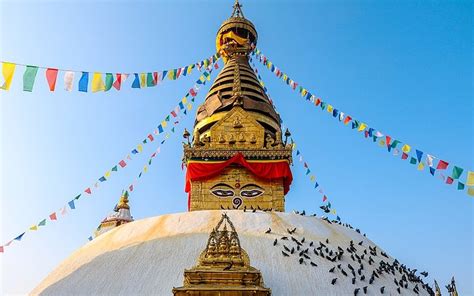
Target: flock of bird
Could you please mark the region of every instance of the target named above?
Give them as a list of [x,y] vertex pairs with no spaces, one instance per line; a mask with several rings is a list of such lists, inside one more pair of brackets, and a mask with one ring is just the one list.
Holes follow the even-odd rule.
[[[312,268],[320,268],[317,263],[321,260],[325,260],[334,266],[326,272],[333,274],[331,281],[331,285],[337,285],[339,281],[348,278],[354,286],[353,295],[367,294],[368,290],[372,288],[374,283],[381,278],[393,277],[393,287],[399,295],[408,290],[416,295],[420,294],[420,289],[424,289],[429,295],[435,295],[433,290],[428,284],[424,283],[423,278],[428,276],[428,272],[422,272],[417,276],[417,269],[411,269],[400,263],[397,259],[391,260],[387,254],[375,246],[366,245],[363,240],[358,242],[350,241],[348,245],[339,245],[331,242],[327,239],[322,241],[309,241],[304,237],[300,237],[296,227],[291,229],[286,229],[285,235],[273,233],[270,227],[264,233],[268,235],[278,235],[273,241],[273,247],[281,247],[281,255],[290,259],[295,256],[300,265],[306,265]],[[321,220],[325,221],[330,224],[334,223],[352,229],[354,228],[349,224],[323,217]],[[384,295],[391,287],[381,286],[377,291]],[[244,208],[243,211],[270,211],[252,207],[250,210]],[[302,216],[306,215],[305,211],[299,212],[295,211],[294,213]],[[361,233],[359,229],[355,229],[357,233]]]

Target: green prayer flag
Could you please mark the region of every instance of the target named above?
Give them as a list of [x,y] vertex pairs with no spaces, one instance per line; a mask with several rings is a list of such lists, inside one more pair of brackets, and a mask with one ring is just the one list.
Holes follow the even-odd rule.
[[464,183],[462,183],[458,181],[458,184],[457,189],[460,190],[464,190],[465,186]]
[[152,159],[150,159],[148,163],[150,166],[152,163]]
[[113,171],[117,171],[117,166],[115,166],[110,170]]
[[396,146],[400,143],[402,143],[400,141],[396,140],[394,140],[391,145],[391,148],[396,148]]
[[169,122],[170,120],[170,115],[169,115],[164,119]]
[[43,219],[43,220],[39,222],[38,226],[44,226],[46,223],[46,219]]
[[23,76],[23,90],[25,91],[32,92],[33,86],[34,86],[35,78],[37,74],[38,68],[37,66],[33,66],[27,65]]
[[410,162],[410,164],[417,164],[417,159],[413,157],[411,157]]
[[147,87],[151,87],[155,86],[153,76],[151,72],[149,72],[148,74],[147,72],[146,84],[147,82]]
[[107,91],[111,89],[113,84],[113,74],[111,73],[106,73],[105,84],[105,91]]
[[453,167],[452,178],[454,179],[458,179],[461,175],[463,171],[463,169],[456,166]]
[[81,194],[77,195],[74,199],[74,200],[78,200],[80,198]]

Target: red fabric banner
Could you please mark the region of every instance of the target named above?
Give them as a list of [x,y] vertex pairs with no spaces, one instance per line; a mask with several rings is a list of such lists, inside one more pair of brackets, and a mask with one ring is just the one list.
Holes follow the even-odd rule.
[[58,69],[50,68],[49,67],[46,71],[46,76],[50,91],[54,91],[55,89],[56,82],[58,73]]
[[[191,187],[191,181],[203,180],[211,178],[221,174],[224,169],[233,164],[237,164],[244,167],[257,177],[268,181],[283,178],[284,194],[288,193],[293,177],[287,160],[267,162],[248,162],[241,153],[238,153],[225,162],[214,163],[210,162],[206,163],[202,162],[192,162],[188,163],[187,167],[185,188],[185,192],[190,193]],[[190,200],[188,197],[188,211],[190,204]]]

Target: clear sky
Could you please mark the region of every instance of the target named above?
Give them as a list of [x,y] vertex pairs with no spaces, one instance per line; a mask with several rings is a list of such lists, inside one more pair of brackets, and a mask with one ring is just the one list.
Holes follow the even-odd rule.
[[[296,81],[343,111],[404,142],[467,169],[474,169],[473,145],[472,2],[452,1],[249,1],[242,1],[244,14],[256,25],[259,35],[258,47]],[[436,278],[443,286],[455,275],[461,295],[473,295],[473,199],[401,160],[309,104],[260,65],[262,76],[283,119],[290,128],[301,152],[343,220],[360,228],[378,245],[410,267],[429,271],[429,282]],[[61,73],[56,92],[50,93],[41,69],[33,93],[22,92],[23,68],[17,68],[11,90],[0,93],[1,119],[1,205],[1,244],[6,242],[58,209],[111,168],[156,126],[193,84],[198,74],[148,89],[113,91],[95,94],[63,91]],[[2,1],[0,8],[0,59],[13,62],[88,71],[135,72],[159,70],[183,66],[213,55],[218,26],[231,14],[232,0],[200,2],[182,1],[67,1]],[[72,252],[87,243],[87,238],[114,206],[123,188],[134,179],[156,146],[155,141],[124,170],[102,185],[97,193],[80,201],[75,211],[14,243],[1,256],[1,292],[10,295],[27,293]],[[178,132],[163,145],[160,154],[131,195],[131,210],[136,219],[187,210],[181,159],[182,127],[192,128],[195,110],[179,125]],[[312,188],[300,164],[292,166],[295,181],[287,198],[287,210],[317,211],[322,197]],[[197,99],[202,102],[203,92]]]

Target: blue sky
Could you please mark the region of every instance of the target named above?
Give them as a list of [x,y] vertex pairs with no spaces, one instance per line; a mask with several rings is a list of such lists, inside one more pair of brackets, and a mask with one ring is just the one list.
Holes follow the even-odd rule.
[[[242,1],[244,14],[256,25],[259,35],[258,47],[295,80],[333,105],[389,135],[466,169],[473,169],[472,2],[395,1]],[[343,220],[360,228],[376,243],[407,266],[429,271],[429,278],[444,284],[455,275],[461,295],[473,295],[473,199],[425,172],[421,172],[304,101],[294,92],[262,67],[258,67],[270,93],[306,160]],[[92,183],[125,155],[155,127],[194,83],[197,74],[150,89],[113,91],[95,94],[63,91],[61,74],[56,92],[50,94],[42,70],[38,74],[34,92],[22,92],[22,68],[17,68],[11,90],[1,93],[1,184],[1,242],[4,243],[58,209]],[[221,22],[230,16],[232,1],[201,1],[78,2],[0,1],[0,58],[11,62],[89,71],[116,72],[137,72],[167,69],[189,64],[214,54],[215,34]],[[111,211],[121,192],[136,176],[156,146],[154,142],[122,172],[103,184],[97,193],[80,201],[75,211],[9,247],[1,257],[1,289],[5,295],[27,293],[65,258],[84,244],[101,219]],[[132,212],[136,219],[187,210],[181,159],[182,128],[192,129],[196,109],[179,124],[178,132],[161,147],[161,152],[130,196]],[[287,197],[287,210],[317,211],[321,197],[312,187],[299,164],[292,167],[295,180]],[[196,99],[202,103],[203,93]]]

